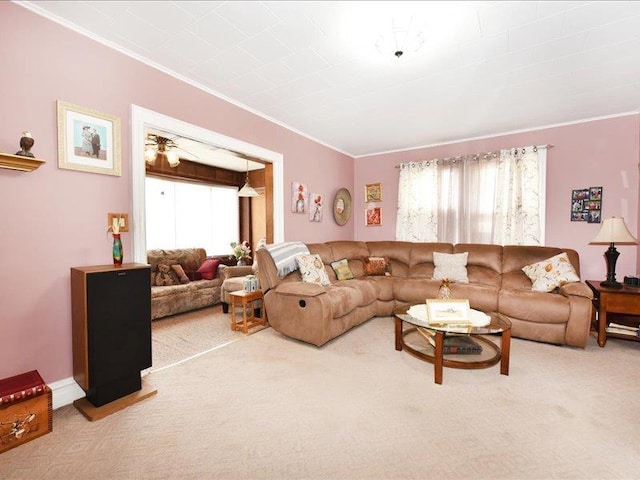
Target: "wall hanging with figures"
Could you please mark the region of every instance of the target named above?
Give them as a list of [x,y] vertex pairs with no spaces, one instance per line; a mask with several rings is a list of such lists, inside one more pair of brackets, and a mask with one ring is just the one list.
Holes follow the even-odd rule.
[[603,188],[600,186],[580,189],[572,190],[571,207],[571,221],[584,221],[590,223],[601,223],[602,200]]

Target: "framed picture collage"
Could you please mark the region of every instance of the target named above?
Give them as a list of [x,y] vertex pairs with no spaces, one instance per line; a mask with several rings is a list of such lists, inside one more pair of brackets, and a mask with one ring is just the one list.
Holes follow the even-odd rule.
[[601,186],[572,190],[571,207],[571,221],[582,221],[590,223],[601,223],[602,199],[603,188]]

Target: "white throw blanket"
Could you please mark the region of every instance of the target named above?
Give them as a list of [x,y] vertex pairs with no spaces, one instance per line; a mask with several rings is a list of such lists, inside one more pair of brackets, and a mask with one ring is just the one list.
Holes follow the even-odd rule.
[[295,256],[303,254],[309,254],[310,252],[306,245],[301,242],[286,242],[284,243],[268,245],[264,247],[270,254],[274,262],[277,269],[277,273],[278,277],[284,277],[289,273],[298,269]]

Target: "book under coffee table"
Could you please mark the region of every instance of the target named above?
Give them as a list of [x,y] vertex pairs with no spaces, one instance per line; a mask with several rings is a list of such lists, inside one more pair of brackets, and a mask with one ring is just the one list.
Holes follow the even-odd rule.
[[[434,364],[434,382],[442,385],[443,367],[466,369],[479,369],[488,368],[500,362],[500,373],[507,376],[509,372],[509,364],[511,329],[511,323],[508,318],[496,312],[485,312],[490,318],[490,323],[485,326],[472,326],[468,327],[452,326],[434,326],[422,319],[413,316],[408,313],[410,305],[400,305],[394,310],[395,322],[395,347],[398,352],[404,350],[419,359]],[[444,355],[444,339],[446,335],[462,333],[470,335],[487,350],[480,355],[458,354]],[[431,345],[419,330],[425,328],[431,329],[435,338],[435,347]],[[483,336],[496,334],[501,335],[500,345]],[[410,328],[404,329],[404,323],[410,324]]]

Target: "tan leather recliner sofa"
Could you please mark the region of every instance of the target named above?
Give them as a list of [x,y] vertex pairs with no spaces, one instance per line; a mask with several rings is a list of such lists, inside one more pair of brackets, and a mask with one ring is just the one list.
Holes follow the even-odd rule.
[[[452,283],[451,288],[454,298],[468,298],[472,308],[484,311],[500,312],[512,321],[512,336],[537,341],[585,348],[589,333],[592,311],[592,292],[584,282],[567,283],[550,293],[531,291],[532,283],[522,270],[524,266],[547,259],[563,252],[567,254],[579,277],[580,273],[579,256],[575,250],[549,247],[527,246],[507,246],[476,244],[418,243],[395,241],[330,241],[332,242],[306,244],[311,253],[320,255],[331,282],[330,286],[302,282],[299,271],[291,272],[283,278],[278,278],[275,264],[266,248],[256,252],[258,263],[258,276],[264,295],[264,303],[270,326],[286,336],[319,346],[375,316],[391,316],[396,305],[420,303],[437,296],[441,281],[432,279],[434,269],[433,252],[468,253],[467,268],[469,283]],[[366,276],[363,258],[371,256],[388,256],[391,266],[391,276]],[[338,281],[330,263],[346,258],[355,279]]]

